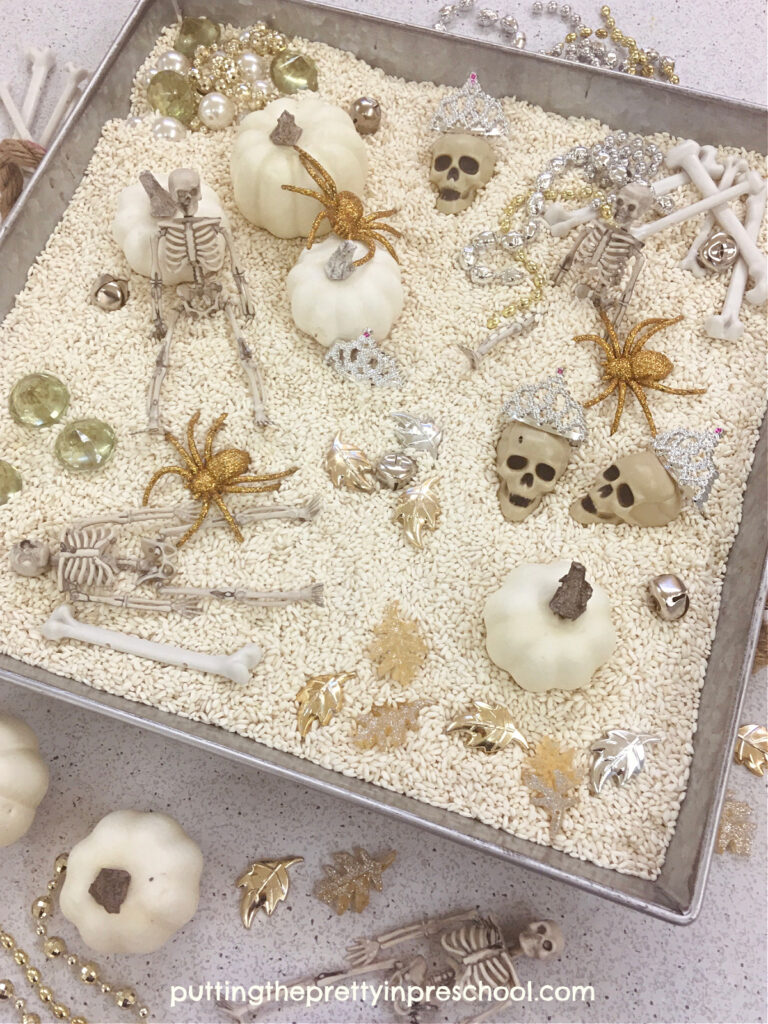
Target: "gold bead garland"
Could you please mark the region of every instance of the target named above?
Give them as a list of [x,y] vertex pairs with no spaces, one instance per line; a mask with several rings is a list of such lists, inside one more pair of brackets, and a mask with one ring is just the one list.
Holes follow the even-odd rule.
[[[100,968],[92,961],[84,961],[76,955],[69,952],[65,940],[58,936],[49,936],[44,920],[51,918],[55,910],[55,897],[66,871],[67,855],[62,853],[55,861],[53,879],[47,883],[47,893],[34,900],[31,907],[31,915],[36,924],[35,930],[44,957],[49,960],[62,960],[71,968],[82,983],[89,986],[98,986],[103,995],[111,994],[117,1007],[134,1011],[140,1022],[150,1017],[148,1008],[140,1004],[134,991],[126,986],[114,990],[111,984],[100,981]],[[71,1024],[89,1024],[81,1015],[72,1015],[70,1008],[57,1000],[52,989],[44,981],[40,970],[30,962],[29,955],[17,945],[15,939],[0,926],[0,947],[10,955],[17,966],[24,968],[24,976],[42,1004],[47,1007],[55,1019],[67,1021]],[[40,1024],[41,1016],[28,1010],[26,998],[17,997],[13,983],[3,978],[0,982],[0,1001],[13,1000],[14,1008],[18,1011],[20,1024]]]

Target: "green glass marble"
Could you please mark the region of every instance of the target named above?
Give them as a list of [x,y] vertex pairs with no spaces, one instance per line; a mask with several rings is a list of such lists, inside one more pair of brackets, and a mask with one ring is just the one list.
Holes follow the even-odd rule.
[[22,479],[19,473],[12,465],[5,461],[0,459],[0,505],[5,504],[11,495],[18,492],[22,489]]
[[174,49],[189,57],[193,56],[196,49],[199,45],[209,46],[218,42],[221,33],[220,26],[206,17],[187,17],[182,20],[178,36],[174,45]]
[[270,73],[274,84],[281,93],[292,94],[307,89],[314,91],[318,91],[318,83],[317,68],[313,60],[299,53],[285,51],[274,57],[271,64]]
[[46,373],[33,373],[22,378],[15,384],[10,393],[8,405],[11,416],[19,425],[39,428],[53,425],[61,419],[69,406],[69,395],[67,387],[54,375]]
[[197,112],[198,100],[186,76],[171,70],[162,70],[153,76],[147,89],[147,100],[154,110],[163,116],[169,116],[174,117],[188,127]]
[[110,425],[98,419],[81,419],[68,424],[57,437],[55,444],[55,453],[60,462],[68,469],[79,472],[90,471],[103,467],[110,460],[116,445],[116,435]]

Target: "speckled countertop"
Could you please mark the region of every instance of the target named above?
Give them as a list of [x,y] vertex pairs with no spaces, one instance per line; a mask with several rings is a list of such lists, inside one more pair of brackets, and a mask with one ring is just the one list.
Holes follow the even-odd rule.
[[[206,860],[199,913],[191,924],[152,957],[104,958],[108,977],[134,983],[157,1021],[193,1022],[223,1019],[206,1001],[171,1006],[171,987],[221,982],[244,985],[291,979],[343,966],[343,949],[356,935],[380,933],[427,916],[443,914],[474,904],[495,912],[512,934],[532,918],[556,918],[566,931],[567,950],[560,962],[521,965],[521,978],[542,984],[594,986],[594,1001],[521,1004],[497,1015],[496,1020],[603,1022],[762,1022],[766,1020],[766,845],[765,782],[736,766],[730,783],[737,796],[755,806],[759,832],[752,857],[715,856],[702,914],[690,928],[674,927],[499,862],[375,814],[180,745],[170,745],[150,733],[0,683],[0,709],[23,717],[37,733],[51,768],[51,786],[29,835],[0,854],[0,923],[31,947],[27,906],[49,874],[53,857],[83,835],[104,813],[121,806],[172,813],[200,843]],[[654,0],[634,8],[627,1],[613,6],[620,27],[675,58],[682,81],[693,88],[763,103],[766,91],[765,12],[760,0],[748,0],[735,12],[716,0],[669,4]],[[4,6],[0,75],[20,98],[26,85],[23,45],[52,45],[61,57],[94,67],[132,7],[130,0],[50,0],[46,4]],[[339,917],[311,897],[312,884],[333,850],[360,844],[373,851],[396,848],[399,857],[364,917]],[[248,934],[239,922],[233,881],[251,859],[293,854],[306,858],[295,870],[289,899],[271,919],[258,919]],[[370,1021],[391,1019],[391,1012],[353,1001],[306,1010],[288,1005],[262,1013],[265,1021]],[[112,1022],[127,1018],[70,981],[64,966],[50,969],[56,993],[92,1021]],[[338,5],[426,26],[434,22],[438,5],[410,0],[350,0]],[[550,45],[563,34],[557,18],[532,19],[527,5],[507,9],[518,17],[533,46]],[[754,675],[741,721],[766,721],[766,675]],[[586,23],[597,18],[597,4],[578,7]],[[56,93],[50,89],[38,121],[44,124]],[[0,1020],[12,1019],[10,1006],[0,1010]]]

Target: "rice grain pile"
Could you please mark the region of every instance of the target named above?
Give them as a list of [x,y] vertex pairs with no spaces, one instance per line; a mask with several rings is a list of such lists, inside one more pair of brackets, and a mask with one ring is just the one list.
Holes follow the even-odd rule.
[[[531,744],[547,734],[578,750],[585,767],[589,745],[611,727],[659,734],[645,771],[623,791],[611,785],[596,799],[582,785],[581,800],[553,845],[571,855],[644,878],[658,875],[685,791],[700,691],[717,616],[724,565],[739,522],[742,496],[765,403],[766,332],[763,313],[744,305],[745,336],[734,345],[705,338],[700,324],[723,303],[724,279],[695,279],[678,266],[698,226],[694,221],[653,237],[626,321],[683,313],[685,321],[653,340],[673,359],[672,387],[708,387],[703,398],[648,395],[658,426],[723,427],[716,458],[721,474],[703,517],[691,507],[665,529],[577,525],[567,507],[613,459],[650,441],[642,411],[630,397],[618,435],[609,439],[612,400],[587,412],[591,435],[542,509],[518,526],[506,522],[499,512],[494,461],[502,401],[513,387],[563,368],[576,399],[592,398],[600,388],[597,348],[571,342],[573,335],[596,330],[595,314],[564,285],[550,293],[549,313],[532,335],[504,343],[472,374],[456,346],[481,341],[487,312],[508,302],[509,291],[472,286],[454,266],[453,256],[472,234],[495,224],[502,208],[555,153],[602,138],[607,128],[594,121],[566,119],[506,98],[512,138],[497,145],[497,174],[468,212],[455,218],[437,213],[428,176],[429,120],[445,88],[393,79],[342,51],[299,41],[319,65],[321,95],[344,106],[356,95],[376,95],[385,111],[382,129],[369,139],[368,210],[396,207],[407,304],[385,347],[396,356],[408,379],[403,390],[362,389],[338,379],[322,363],[323,351],[292,324],[284,283],[303,242],[277,239],[243,221],[234,205],[227,164],[236,128],[174,144],[152,139],[147,127],[109,121],[80,187],[1,329],[0,393],[27,372],[47,370],[67,382],[72,398],[68,418],[98,416],[114,424],[120,447],[105,472],[79,477],[66,472],[53,457],[54,431],[26,431],[0,408],[0,456],[20,469],[25,489],[0,509],[3,553],[21,536],[55,538],[71,519],[136,505],[153,470],[178,460],[167,443],[136,431],[146,426],[146,395],[155,359],[148,282],[133,276],[129,304],[108,316],[86,301],[93,278],[107,269],[128,273],[108,230],[117,194],[144,170],[196,166],[226,206],[259,314],[246,332],[265,370],[273,428],[253,428],[249,398],[224,317],[180,324],[164,389],[164,417],[178,435],[198,408],[205,427],[223,410],[230,415],[218,444],[248,449],[256,472],[300,466],[276,500],[295,505],[319,494],[324,510],[312,524],[271,521],[249,527],[242,547],[224,530],[198,536],[180,552],[181,578],[191,585],[289,589],[317,579],[325,584],[326,607],[296,606],[266,610],[219,602],[197,620],[78,606],[83,619],[157,640],[222,654],[256,640],[265,654],[246,687],[79,644],[44,642],[38,629],[61,599],[52,578],[20,579],[0,560],[0,647],[8,654],[116,694],[229,730],[546,845],[548,822],[520,781],[523,753],[513,746],[491,758],[467,749],[442,729],[474,699],[502,701]],[[516,564],[576,557],[611,597],[618,650],[584,691],[527,694],[492,664],[485,653],[482,610],[485,599]],[[374,457],[394,447],[391,411],[433,412],[446,430],[439,457],[442,521],[418,552],[391,521],[393,496],[335,491],[322,467],[324,451],[336,431]],[[364,651],[390,600],[421,621],[431,649],[425,669],[408,690],[378,679]],[[360,753],[353,745],[354,719],[376,703],[403,697],[432,702],[403,749]],[[345,710],[301,743],[296,728],[295,695],[308,675],[351,670],[359,677],[347,684]],[[676,625],[661,622],[647,606],[646,581],[662,571],[677,571],[690,585],[692,610]],[[534,250],[551,271],[573,241],[545,239]],[[187,498],[173,476],[159,484],[153,502],[169,505]],[[141,531],[119,529],[119,549],[135,554]]]

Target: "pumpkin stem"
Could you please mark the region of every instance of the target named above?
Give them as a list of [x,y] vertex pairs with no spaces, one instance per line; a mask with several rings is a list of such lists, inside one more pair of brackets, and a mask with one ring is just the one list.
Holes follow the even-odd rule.
[[302,134],[302,130],[296,123],[294,115],[285,109],[280,115],[275,126],[270,135],[270,139],[275,145],[288,146],[294,146],[298,141]]
[[586,568],[580,563],[573,561],[567,573],[559,581],[560,585],[549,603],[550,609],[562,619],[576,620],[583,614],[592,595],[594,589],[586,580]]
[[122,869],[102,868],[90,886],[88,891],[95,901],[110,914],[118,913],[127,895],[131,879],[130,873]]
[[350,241],[344,241],[332,253],[325,266],[325,273],[329,280],[335,281],[347,279],[356,269],[354,261],[355,257],[355,244]]

